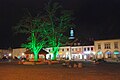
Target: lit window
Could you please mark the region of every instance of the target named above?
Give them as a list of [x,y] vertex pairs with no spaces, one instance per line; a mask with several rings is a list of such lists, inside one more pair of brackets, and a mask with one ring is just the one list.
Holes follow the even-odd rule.
[[93,51],[93,47],[91,47],[91,51]]
[[80,45],[80,43],[77,44]]
[[87,50],[90,51],[90,48],[88,46]]
[[114,42],[114,48],[117,49],[118,49],[118,42]]
[[74,51],[74,49],[71,50]]
[[105,43],[104,46],[105,49],[111,49],[110,44],[111,43]]
[[77,45],[75,42],[74,45]]
[[79,51],[81,51],[81,48],[79,48]]
[[67,51],[69,51],[69,48],[67,48]]
[[84,48],[84,51],[86,51],[86,48]]
[[75,50],[77,51],[77,47]]
[[101,49],[101,45],[99,43],[98,45],[98,49]]

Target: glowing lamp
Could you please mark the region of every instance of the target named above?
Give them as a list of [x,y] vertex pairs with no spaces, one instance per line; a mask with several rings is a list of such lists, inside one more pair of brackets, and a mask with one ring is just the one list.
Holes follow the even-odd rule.
[[11,53],[9,53],[9,56],[11,56]]
[[22,57],[23,56],[26,54],[22,53]]

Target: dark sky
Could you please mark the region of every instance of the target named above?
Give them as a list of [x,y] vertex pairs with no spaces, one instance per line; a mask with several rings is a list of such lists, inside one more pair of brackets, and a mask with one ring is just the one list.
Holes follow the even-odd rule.
[[[64,9],[68,9],[73,11],[74,15],[72,16],[75,18],[74,22],[76,25],[75,31],[75,35],[81,39],[86,38],[94,38],[95,40],[98,39],[106,39],[119,38],[120,34],[120,28],[119,30],[120,22],[120,0],[53,0],[60,2]],[[18,47],[19,47],[22,42],[24,42],[24,36],[18,35],[13,35],[13,33],[11,27],[16,25],[16,24],[20,19],[20,18],[24,16],[24,10],[25,8],[32,9],[33,13],[39,8],[39,9],[43,9],[44,5],[48,0],[0,0],[0,38],[0,48]]]

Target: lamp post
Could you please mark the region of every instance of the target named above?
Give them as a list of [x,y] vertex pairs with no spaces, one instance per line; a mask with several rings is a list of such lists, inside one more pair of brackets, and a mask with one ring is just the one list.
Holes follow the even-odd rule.
[[8,54],[9,58],[8,56],[9,60],[9,62],[11,62],[11,58],[12,54],[10,53]]

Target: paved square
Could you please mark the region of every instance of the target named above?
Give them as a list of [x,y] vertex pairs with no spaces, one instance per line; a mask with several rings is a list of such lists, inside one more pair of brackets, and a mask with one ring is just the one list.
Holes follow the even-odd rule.
[[0,63],[0,80],[120,80],[120,64],[118,63],[105,63],[96,65],[94,64],[86,63],[82,64],[85,66],[82,68],[71,68],[65,67],[60,64],[44,65],[28,65],[12,64],[7,64],[3,63],[5,64]]

